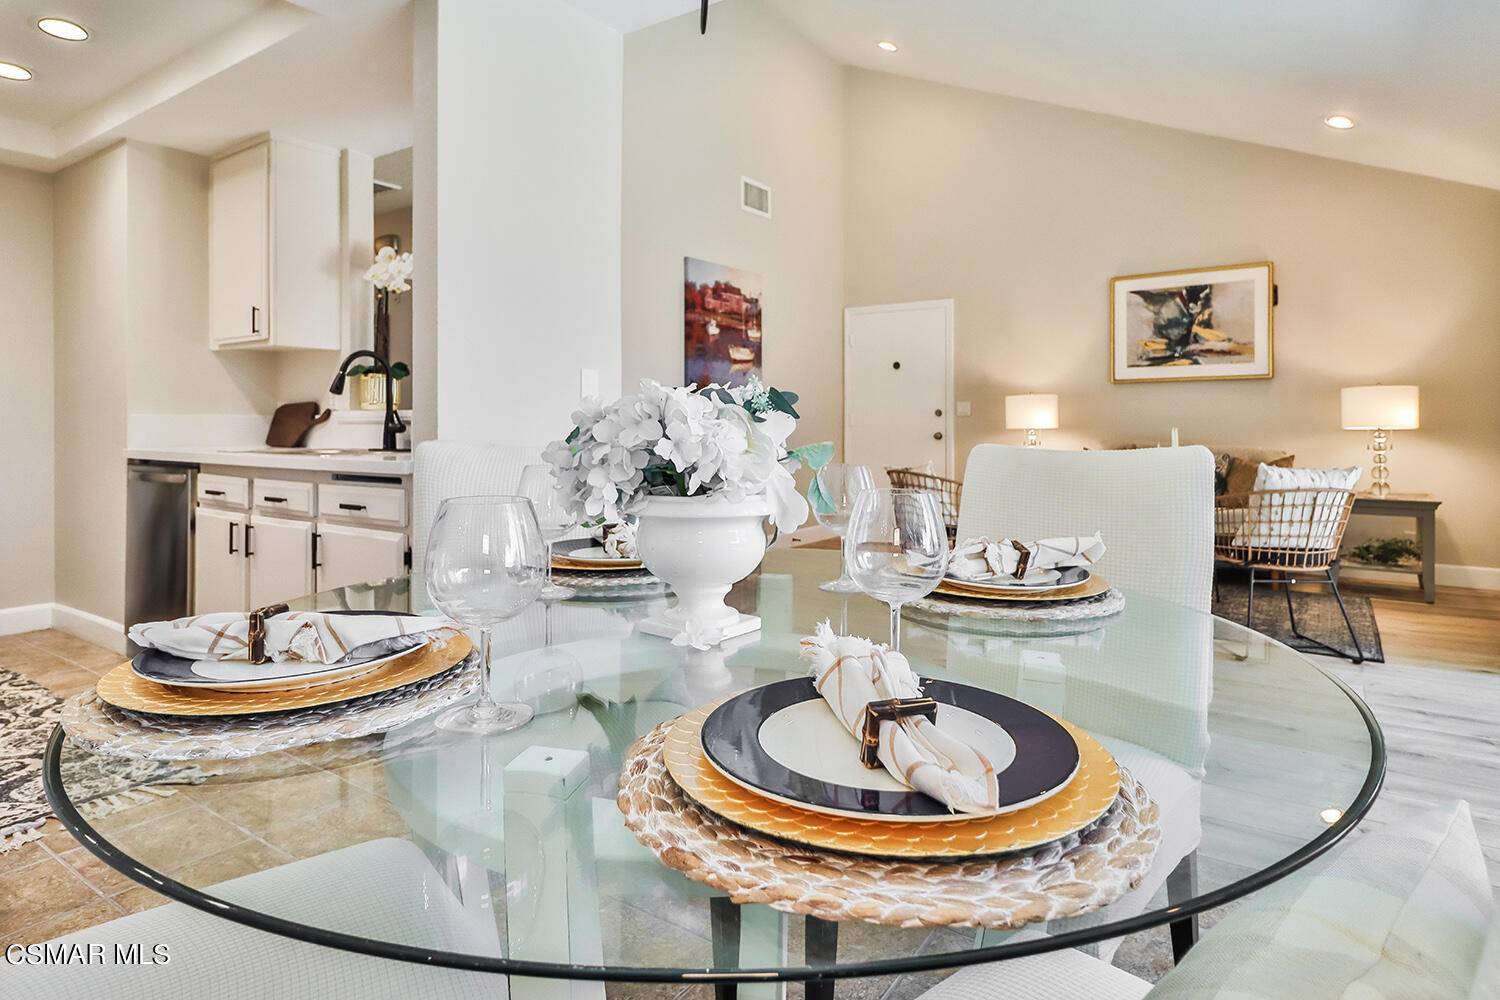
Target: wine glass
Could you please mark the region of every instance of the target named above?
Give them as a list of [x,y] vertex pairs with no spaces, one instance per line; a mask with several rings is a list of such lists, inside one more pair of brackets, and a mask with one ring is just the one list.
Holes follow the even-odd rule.
[[[817,470],[815,476],[817,487],[813,494],[811,507],[819,524],[841,538],[845,533],[856,497],[864,490],[873,488],[873,476],[868,466],[855,464],[829,463]],[[841,567],[841,576],[836,580],[818,584],[819,590],[843,594],[858,593],[860,588],[850,576],[847,559],[843,559]]]
[[949,556],[948,539],[937,493],[928,490],[895,488],[862,490],[854,502],[843,543],[844,564],[861,591],[890,605],[890,645],[893,650],[900,650],[900,609],[903,604],[930,594],[943,577]]
[[564,600],[575,596],[576,592],[573,588],[557,585],[553,582],[552,565],[552,545],[569,533],[577,524],[566,508],[565,500],[558,487],[551,467],[543,464],[527,465],[523,470],[520,481],[520,493],[532,502],[547,548],[547,577],[539,596],[542,601]]
[[516,496],[471,496],[443,500],[429,535],[424,571],[429,596],[439,610],[462,625],[478,629],[481,670],[481,695],[476,703],[456,707],[438,715],[436,726],[449,731],[485,735],[507,732],[526,724],[534,716],[531,707],[518,703],[497,703],[493,700],[490,670],[490,643],[492,627],[517,615],[536,600],[543,586],[546,546],[530,500]]

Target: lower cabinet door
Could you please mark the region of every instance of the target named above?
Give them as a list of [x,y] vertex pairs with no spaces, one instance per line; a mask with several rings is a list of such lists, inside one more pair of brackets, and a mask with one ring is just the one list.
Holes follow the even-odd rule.
[[246,514],[199,507],[195,513],[194,564],[194,614],[247,610],[245,539],[245,531],[248,519]]
[[319,537],[317,545],[317,591],[403,576],[408,572],[406,565],[407,537],[404,532],[342,525],[319,521],[317,527]]
[[311,522],[257,515],[250,522],[248,542],[249,564],[249,608],[253,609],[306,596],[316,590],[312,554],[314,526]]

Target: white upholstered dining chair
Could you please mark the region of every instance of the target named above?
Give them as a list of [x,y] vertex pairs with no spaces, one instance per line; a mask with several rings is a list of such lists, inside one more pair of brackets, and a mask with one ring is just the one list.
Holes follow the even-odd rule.
[[542,449],[537,447],[483,444],[435,440],[419,443],[414,451],[412,565],[419,573],[424,564],[427,538],[441,500],[457,496],[513,494],[517,492],[523,468],[541,461]]
[[958,530],[959,540],[979,536],[1022,539],[1101,532],[1108,550],[1097,568],[1112,583],[1204,611],[1210,609],[1213,562],[1214,471],[1212,454],[1202,446],[1116,451],[1068,451],[981,444],[971,451],[965,470]]
[[[0,976],[0,1000],[71,1000],[83,997],[108,997],[112,1000],[162,1000],[179,997],[252,998],[306,998],[353,997],[401,1000],[424,997],[506,999],[509,991],[505,975],[457,970],[362,955],[258,930],[175,901],[54,939],[53,946],[98,946],[110,960],[96,964],[6,964]],[[244,907],[313,926],[426,948],[493,957],[503,953],[484,872],[468,900],[454,892],[454,878],[444,878],[415,843],[397,838],[382,838],[240,877],[206,889],[206,894]],[[113,961],[117,947],[139,946],[140,963]],[[165,964],[153,963],[154,945],[165,945]]]

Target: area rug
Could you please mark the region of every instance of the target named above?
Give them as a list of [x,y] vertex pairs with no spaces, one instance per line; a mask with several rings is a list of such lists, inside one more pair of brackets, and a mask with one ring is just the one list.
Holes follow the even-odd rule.
[[[1347,657],[1354,656],[1354,648],[1337,602],[1327,587],[1319,591],[1292,590],[1292,602],[1298,629],[1303,635],[1332,647]],[[1255,594],[1255,615],[1252,628],[1299,651],[1327,654],[1328,650],[1293,636],[1284,594],[1280,588],[1257,582]],[[1344,593],[1343,598],[1365,659],[1372,662],[1384,662],[1383,648],[1372,605],[1368,597]],[[1221,573],[1212,609],[1214,614],[1239,624],[1244,624],[1249,587],[1245,578],[1227,577]]]
[[[51,814],[43,789],[42,760],[47,739],[58,719],[61,702],[43,686],[9,671],[0,670],[0,855],[39,836],[39,829]],[[174,793],[170,785],[197,784],[210,773],[195,766],[74,755],[64,766],[64,784],[85,818],[93,819]]]

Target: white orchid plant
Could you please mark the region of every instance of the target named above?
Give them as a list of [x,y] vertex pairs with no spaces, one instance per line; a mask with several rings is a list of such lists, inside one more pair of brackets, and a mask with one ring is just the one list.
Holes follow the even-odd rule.
[[793,473],[803,465],[818,469],[832,457],[833,445],[830,441],[789,449],[786,443],[797,423],[796,394],[765,386],[753,377],[743,386],[718,385],[669,387],[645,378],[637,391],[606,405],[590,398],[572,416],[576,425],[567,438],[550,443],[545,453],[572,513],[580,525],[616,522],[638,512],[649,496],[723,496],[732,502],[763,494],[770,501],[777,530],[792,531],[807,520],[809,505],[796,488]]
[[363,277],[378,290],[390,294],[398,295],[411,289],[410,279],[413,272],[413,260],[411,252],[399,253],[389,245],[379,250],[371,267],[367,269]]

